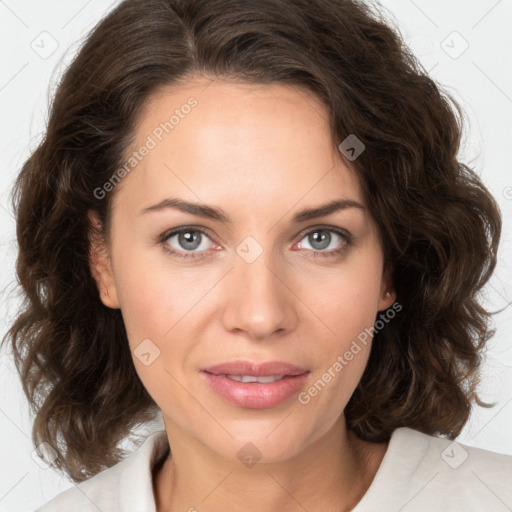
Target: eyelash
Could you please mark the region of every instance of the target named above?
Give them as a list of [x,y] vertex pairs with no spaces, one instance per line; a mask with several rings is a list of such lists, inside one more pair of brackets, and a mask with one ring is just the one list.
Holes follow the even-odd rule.
[[[191,260],[205,257],[202,252],[195,253],[191,252],[183,252],[177,251],[169,247],[167,241],[174,236],[184,232],[195,232],[200,233],[211,239],[208,234],[204,229],[198,228],[191,226],[185,226],[164,233],[158,238],[158,242],[161,244],[164,251],[173,256],[186,260]],[[299,241],[309,234],[319,231],[325,231],[337,234],[344,240],[344,244],[338,249],[328,251],[308,249],[306,250],[313,253],[313,257],[335,257],[346,252],[352,243],[352,235],[344,230],[338,228],[318,226],[300,233],[300,237]]]

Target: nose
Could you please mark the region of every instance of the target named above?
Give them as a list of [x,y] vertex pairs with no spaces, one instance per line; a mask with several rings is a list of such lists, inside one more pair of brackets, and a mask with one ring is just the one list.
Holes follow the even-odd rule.
[[249,263],[237,257],[234,267],[229,276],[226,284],[229,288],[226,294],[227,298],[222,315],[222,322],[225,329],[230,332],[243,333],[251,339],[262,340],[288,332],[294,329],[297,323],[297,314],[294,296],[286,279],[285,273],[272,264],[264,251],[255,261]]

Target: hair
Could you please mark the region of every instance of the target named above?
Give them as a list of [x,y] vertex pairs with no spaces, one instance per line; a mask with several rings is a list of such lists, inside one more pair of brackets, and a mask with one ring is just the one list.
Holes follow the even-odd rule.
[[436,84],[405,45],[399,31],[379,10],[379,6],[354,0],[124,0],[96,25],[63,75],[52,100],[44,138],[22,166],[13,189],[19,249],[16,269],[24,303],[1,343],[9,342],[34,419],[32,438],[36,446],[47,441],[58,454],[53,465],[77,483],[118,462],[126,454],[118,446],[135,428],[154,418],[159,409],[136,375],[120,310],[103,305],[89,265],[91,234],[87,212],[97,212],[104,230],[99,233],[107,239],[113,191],[100,198],[92,192],[105,184],[126,159],[138,118],[149,98],[166,87],[177,87],[198,76],[256,84],[285,83],[311,92],[327,107],[332,137],[336,145],[353,133],[366,147],[357,159],[346,163],[357,172],[367,206],[378,228],[384,256],[402,312],[375,334],[367,367],[344,412],[348,427],[362,439],[374,442],[387,441],[396,428],[405,427],[454,439],[468,420],[474,402],[485,405],[476,394],[486,341],[496,332],[490,326],[491,314],[480,305],[477,296],[494,271],[501,228],[499,207],[474,170],[456,159],[461,140],[463,111],[456,101]]

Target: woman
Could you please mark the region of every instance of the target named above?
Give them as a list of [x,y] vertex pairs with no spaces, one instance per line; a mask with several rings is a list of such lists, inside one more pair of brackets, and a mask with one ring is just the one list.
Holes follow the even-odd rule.
[[[501,510],[512,505],[512,458],[454,443],[475,403],[482,350],[492,334],[488,314],[476,299],[495,267],[502,220],[495,202],[473,170],[457,161],[461,129],[457,105],[425,74],[394,31],[368,7],[358,2],[335,0],[126,0],[98,24],[66,73],[56,93],[44,141],[23,166],[15,190],[19,247],[17,274],[26,295],[25,307],[8,333],[26,393],[36,413],[32,440],[46,448],[46,458],[78,483],[39,510],[205,511],[380,510]],[[165,429],[153,434],[128,458],[119,446],[136,427],[161,415]]]

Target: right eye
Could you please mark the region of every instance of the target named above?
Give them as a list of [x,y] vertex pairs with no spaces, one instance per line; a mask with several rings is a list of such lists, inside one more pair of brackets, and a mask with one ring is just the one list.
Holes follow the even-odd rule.
[[204,230],[192,227],[181,227],[165,233],[161,236],[160,241],[165,251],[180,258],[194,258],[201,257],[200,254],[206,252],[208,248],[207,240],[211,240]]

